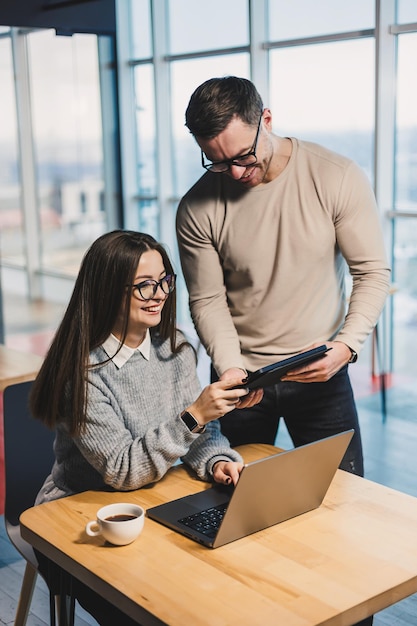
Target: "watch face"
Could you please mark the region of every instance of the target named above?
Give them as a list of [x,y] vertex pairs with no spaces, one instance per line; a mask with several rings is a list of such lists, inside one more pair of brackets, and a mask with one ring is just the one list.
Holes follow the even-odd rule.
[[357,360],[358,356],[356,352],[352,350],[351,351],[351,358],[349,359],[349,363],[355,363]]
[[195,418],[188,412],[184,412],[181,416],[181,418],[190,431],[192,432],[195,430],[200,428],[200,426]]

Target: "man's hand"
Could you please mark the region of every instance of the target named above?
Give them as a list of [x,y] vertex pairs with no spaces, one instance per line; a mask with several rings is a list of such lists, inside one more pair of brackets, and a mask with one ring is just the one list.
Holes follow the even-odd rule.
[[[351,351],[349,347],[342,342],[336,341],[334,342],[326,342],[326,346],[332,349],[321,358],[313,362],[288,372],[281,380],[286,381],[307,383],[318,382],[326,382],[336,374],[343,366],[347,364],[351,357]],[[309,347],[313,348],[322,344],[316,343]]]

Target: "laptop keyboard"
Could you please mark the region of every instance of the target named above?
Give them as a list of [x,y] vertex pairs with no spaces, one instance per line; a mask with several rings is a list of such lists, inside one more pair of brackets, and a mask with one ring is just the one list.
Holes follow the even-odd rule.
[[213,538],[215,537],[228,505],[228,501],[226,503],[204,510],[198,513],[183,518],[178,521],[184,525],[203,534],[209,538]]

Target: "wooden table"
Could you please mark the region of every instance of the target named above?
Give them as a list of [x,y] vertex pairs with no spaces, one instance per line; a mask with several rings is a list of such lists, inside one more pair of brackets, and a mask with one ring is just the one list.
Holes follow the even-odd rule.
[[2,391],[8,386],[12,384],[33,380],[36,376],[40,368],[43,361],[43,357],[34,354],[21,352],[7,347],[0,344],[0,391]]
[[[147,518],[143,532],[134,543],[123,547],[112,547],[99,538],[89,538],[83,528],[102,505],[118,501],[135,502],[146,508],[203,489],[205,484],[193,479],[182,466],[176,466],[156,485],[127,493],[87,492],[26,510],[21,517],[21,535],[43,553],[119,607],[142,624],[168,624],[172,626],[240,626],[269,625],[302,626],[324,624],[328,626],[348,626],[392,604],[417,591],[417,499],[372,482],[338,470],[322,506],[313,511],[217,549],[208,549]],[[239,448],[246,461],[267,456],[278,449],[258,444]]]

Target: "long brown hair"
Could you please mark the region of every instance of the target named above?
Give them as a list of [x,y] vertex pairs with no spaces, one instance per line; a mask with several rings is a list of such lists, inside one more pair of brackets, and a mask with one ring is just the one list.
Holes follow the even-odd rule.
[[[58,328],[33,387],[30,399],[30,407],[33,415],[53,429],[58,422],[65,421],[71,434],[76,434],[82,431],[86,419],[87,385],[90,352],[102,344],[111,333],[119,313],[123,313],[123,327],[120,348],[126,338],[129,316],[129,307],[125,289],[133,283],[141,255],[148,250],[156,250],[161,254],[166,274],[173,274],[174,270],[164,247],[151,236],[143,233],[124,230],[117,230],[102,235],[93,243],[84,256],[67,309]],[[160,324],[150,331],[152,336],[156,334],[163,340],[170,339],[172,353],[179,352],[186,342],[176,344],[176,294],[175,289],[167,299],[162,311]]]

